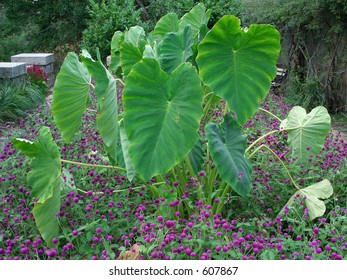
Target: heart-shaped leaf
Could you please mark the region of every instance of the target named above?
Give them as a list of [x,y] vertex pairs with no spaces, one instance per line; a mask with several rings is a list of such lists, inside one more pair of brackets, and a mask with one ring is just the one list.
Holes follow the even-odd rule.
[[39,132],[38,138],[38,142],[28,142],[17,138],[12,140],[15,147],[31,158],[30,166],[32,169],[28,174],[27,181],[32,188],[31,192],[31,196],[38,199],[38,202],[42,203],[53,195],[53,184],[55,180],[61,176],[61,165],[60,154],[57,146],[53,140],[48,127],[42,127]]
[[160,41],[164,38],[167,33],[172,32],[177,32],[179,29],[179,20],[177,14],[173,13],[168,13],[168,14],[162,17],[161,18],[157,23],[153,31],[153,35],[155,40]]
[[124,37],[124,42],[128,42],[134,45],[135,46],[140,46],[145,44],[145,32],[142,26],[134,26],[133,28],[132,26],[129,30],[125,32]]
[[145,50],[145,46],[141,47],[138,47],[128,42],[123,42],[120,48],[120,58],[123,71],[124,75],[126,76],[130,71],[133,66],[134,65],[142,59],[144,50]]
[[192,36],[194,40],[194,42],[198,42],[203,37],[200,35],[206,35],[204,31],[202,34],[200,34],[201,29],[202,30],[206,30],[208,21],[209,21],[212,10],[210,9],[206,10],[206,8],[203,3],[199,3],[194,7],[180,19],[179,26],[180,30],[185,30],[186,26],[190,25],[192,30]]
[[183,63],[169,75],[162,70],[158,61],[150,58],[145,58],[134,66],[126,79],[123,95],[125,128],[130,142],[129,151],[132,164],[142,178],[147,181],[155,175],[164,173],[177,164],[186,156],[198,139],[198,132],[200,120],[202,116],[202,105],[203,97],[199,79],[194,67],[187,63]]
[[120,31],[116,31],[113,36],[111,42],[111,61],[109,67],[109,71],[111,71],[113,73],[117,73],[121,66],[120,55],[120,46],[124,41],[124,34]]
[[306,114],[306,110],[299,106],[295,106],[289,113],[287,119],[284,120],[281,125],[288,134],[288,142],[293,156],[298,158],[298,163],[302,163],[307,164],[310,155],[319,153],[322,148],[323,148],[326,136],[329,133],[331,125],[331,119],[325,107],[320,106],[316,107],[308,114]]
[[126,76],[134,65],[142,59],[145,48],[146,42],[145,37],[145,33],[142,27],[137,26],[131,27],[128,31],[124,33],[124,42],[121,43],[120,48],[120,58],[123,71],[124,75]]
[[68,53],[60,70],[57,76],[53,90],[52,111],[56,125],[60,132],[65,142],[70,142],[75,132],[79,129],[83,113],[87,107],[87,103],[89,96],[89,91],[91,84],[91,79],[87,69],[79,60],[77,55],[74,53]]
[[182,32],[174,33],[168,33],[166,37],[162,40],[158,47],[158,51],[161,64],[163,70],[169,74],[179,65],[183,62],[187,61],[188,58],[193,55],[192,48],[193,42],[192,37],[192,33],[189,24]]
[[251,174],[252,169],[250,163],[244,156],[246,144],[246,137],[242,136],[239,124],[228,115],[225,115],[224,122],[219,125],[212,123],[208,123],[206,126],[206,135],[209,147],[213,160],[217,167],[221,178],[226,182],[239,194],[243,196],[249,193],[252,187]]
[[198,52],[197,61],[199,68],[199,74],[205,84],[207,84],[216,94],[227,101],[230,109],[237,114],[237,119],[240,124],[245,124],[248,119],[256,112],[259,106],[259,102],[265,97],[269,90],[272,81],[276,74],[276,65],[280,49],[280,36],[277,30],[271,25],[252,25],[247,29],[240,29],[240,20],[233,16],[223,16],[214,26],[198,46]]
[[22,141],[24,139],[13,139],[12,141],[15,147],[31,158],[30,164],[31,170],[28,174],[27,177],[28,184],[32,187],[31,194],[32,197],[37,199],[33,211],[35,221],[42,236],[48,245],[52,247],[52,237],[57,237],[59,229],[58,222],[55,215],[60,210],[60,193],[63,181],[61,175],[61,160],[57,145],[55,143],[50,132],[49,128],[44,126],[40,129],[37,142]]
[[[294,203],[296,197],[297,199],[298,194],[305,197],[305,204],[308,209],[309,219],[312,220],[318,217],[321,217],[325,212],[326,208],[325,204],[321,199],[326,199],[330,197],[333,193],[333,189],[329,180],[325,179],[320,182],[309,186],[303,189],[297,191],[289,200],[286,205],[291,207]],[[284,207],[281,212],[282,214]]]
[[96,85],[95,90],[98,100],[98,115],[96,120],[97,126],[104,143],[107,153],[111,158],[112,163],[117,161],[117,141],[118,119],[117,96],[117,88],[115,79],[113,77],[100,61],[94,61],[87,52],[84,51],[82,55],[82,60],[95,80]]

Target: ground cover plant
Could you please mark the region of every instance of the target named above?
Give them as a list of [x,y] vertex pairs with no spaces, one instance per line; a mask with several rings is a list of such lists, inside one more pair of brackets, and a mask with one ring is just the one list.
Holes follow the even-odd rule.
[[[45,112],[43,120],[35,116],[35,124],[44,126],[38,130],[34,129],[27,135],[12,135],[12,141],[5,144],[2,160],[6,161],[16,150],[11,148],[12,143],[31,159],[21,157],[22,175],[29,167],[28,180],[19,186],[14,186],[4,176],[1,180],[32,199],[23,214],[32,226],[34,219],[37,228],[29,227],[35,240],[22,241],[17,226],[10,222],[9,208],[3,211],[12,236],[4,228],[2,237],[8,245],[2,249],[2,254],[11,258],[48,258],[105,259],[112,258],[193,259],[343,259],[346,240],[344,227],[346,210],[336,200],[345,201],[345,142],[337,137],[333,140],[336,156],[327,149],[330,118],[324,107],[314,108],[308,115],[302,107],[288,108],[278,97],[259,104],[268,93],[271,81],[276,73],[276,63],[279,51],[279,33],[270,25],[252,25],[247,29],[240,28],[240,21],[234,16],[225,16],[208,32],[207,23],[210,12],[200,3],[180,19],[173,12],[162,18],[149,36],[138,25],[125,32],[116,32],[112,44],[111,70],[116,78],[98,61],[94,61],[86,51],[79,57],[72,52],[68,55],[58,75],[54,89],[52,109],[54,126]],[[9,193],[2,202],[13,203]],[[326,154],[332,153],[333,160],[326,162]],[[29,192],[23,184],[31,187]],[[79,130],[82,119],[83,129]],[[330,242],[326,237],[332,235]]]
[[48,93],[48,83],[47,76],[40,67],[34,66],[36,67],[28,67],[27,71],[26,80],[23,82],[15,84],[10,81],[2,80],[0,86],[0,123],[4,121],[12,121],[17,119],[21,116],[25,116],[27,110],[31,110],[35,108],[38,103],[43,103]]

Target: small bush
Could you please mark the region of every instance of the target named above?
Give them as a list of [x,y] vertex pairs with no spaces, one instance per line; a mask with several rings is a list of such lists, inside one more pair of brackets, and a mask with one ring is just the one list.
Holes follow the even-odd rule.
[[303,107],[308,111],[310,111],[317,106],[323,106],[326,102],[326,98],[319,79],[316,77],[309,77],[303,80],[301,80],[296,74],[291,74],[287,82],[286,81],[287,92],[286,97],[288,102],[294,105],[299,105]]
[[139,24],[140,20],[141,10],[138,10],[134,4],[134,1],[126,0],[106,0],[99,4],[97,1],[91,0],[89,2],[88,10],[90,18],[87,22],[87,27],[83,33],[83,38],[81,44],[81,48],[87,49],[94,57],[97,49],[99,49],[102,58],[105,59],[110,52],[110,43],[113,35],[116,30],[124,30],[128,27]]
[[39,66],[35,65],[32,66],[29,66],[27,69],[27,80],[30,84],[38,86],[42,91],[43,93],[48,91],[48,78],[46,74],[43,69]]
[[40,86],[33,83],[29,80],[24,83],[18,85],[10,82],[7,82],[0,84],[0,121],[13,121],[17,119],[26,115],[26,111],[33,109],[37,106],[36,105],[44,102],[47,91],[47,83],[45,90],[42,83],[40,88]]

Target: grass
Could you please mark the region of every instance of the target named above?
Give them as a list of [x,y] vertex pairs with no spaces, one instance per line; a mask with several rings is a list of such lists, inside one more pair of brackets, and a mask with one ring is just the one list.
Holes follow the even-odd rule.
[[37,104],[42,104],[47,93],[47,90],[44,90],[40,87],[29,81],[18,84],[14,84],[10,82],[5,82],[0,84],[0,123],[4,121],[13,121],[25,116],[27,110],[31,110],[35,108]]
[[[313,158],[309,168],[299,166],[290,158],[285,136],[275,138],[270,136],[263,140],[290,166],[293,175],[302,187],[327,178],[333,183],[334,195],[325,201],[326,211],[322,217],[311,221],[307,218],[308,209],[304,205],[304,198],[298,196],[293,207],[283,207],[294,191],[289,179],[279,163],[271,154],[264,153],[253,161],[253,189],[249,195],[242,197],[231,191],[228,195],[222,212],[213,215],[211,205],[197,198],[197,193],[207,179],[204,172],[186,182],[184,193],[177,197],[171,196],[177,184],[170,176],[165,177],[167,190],[158,198],[153,197],[152,192],[135,180],[130,184],[126,179],[126,174],[103,169],[64,165],[65,185],[61,199],[61,208],[56,216],[60,225],[60,235],[54,238],[55,247],[47,247],[37,229],[31,211],[34,202],[30,196],[30,188],[25,181],[28,170],[28,159],[14,148],[10,140],[14,136],[36,141],[38,129],[43,125],[49,126],[62,155],[62,159],[98,164],[108,164],[107,159],[102,151],[103,143],[94,125],[96,116],[92,109],[83,116],[83,125],[71,144],[63,144],[58,130],[54,126],[52,116],[48,108],[41,106],[16,123],[4,122],[1,128],[6,130],[5,140],[0,145],[0,253],[0,259],[170,259],[186,260],[263,259],[334,260],[347,259],[347,144],[338,134],[328,134],[324,148],[320,154]],[[250,142],[278,125],[279,121],[259,111],[242,129]],[[261,106],[283,117],[291,107],[279,97],[270,95]],[[190,217],[184,216],[181,210],[184,203],[192,209]],[[202,172],[208,168],[209,163],[205,162]]]

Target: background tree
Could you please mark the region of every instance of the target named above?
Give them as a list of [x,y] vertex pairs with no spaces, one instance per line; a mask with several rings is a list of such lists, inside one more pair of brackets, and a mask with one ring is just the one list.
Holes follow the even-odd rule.
[[346,97],[347,83],[347,2],[343,0],[318,0],[314,1],[296,0],[281,1],[277,0],[271,0],[259,1],[251,0],[244,3],[244,18],[246,22],[257,22],[274,24],[282,33],[283,56],[288,67],[292,70],[288,85],[288,92],[295,97],[297,103],[304,104],[309,110],[318,105],[326,105],[333,114],[347,109],[347,101]]

